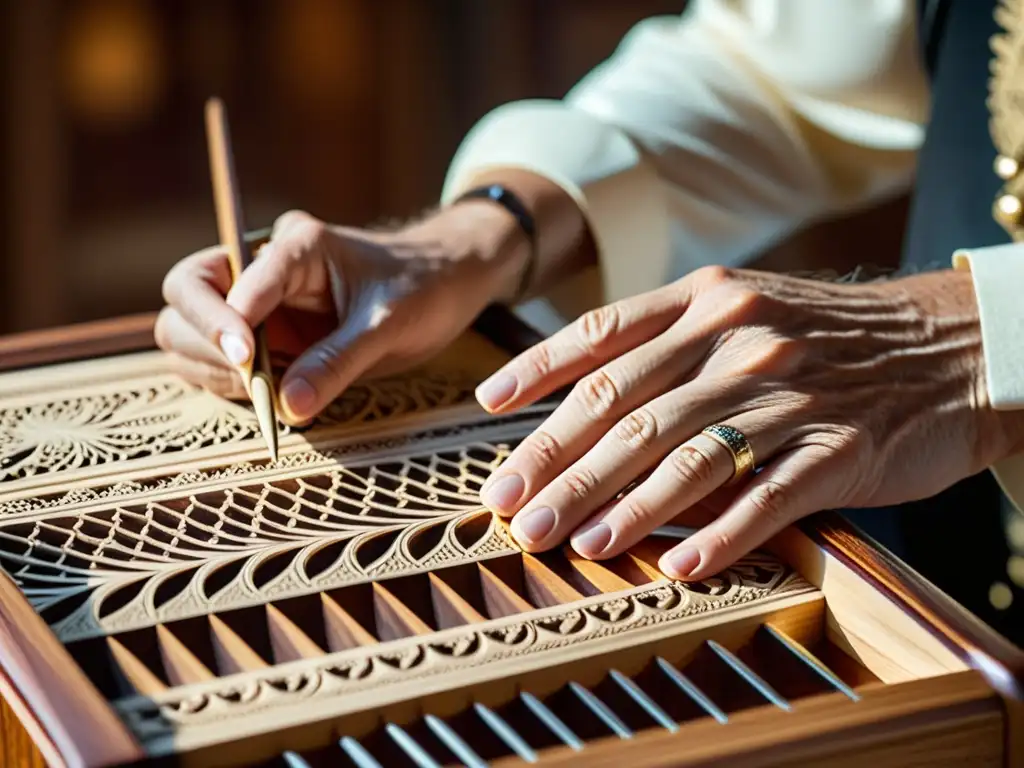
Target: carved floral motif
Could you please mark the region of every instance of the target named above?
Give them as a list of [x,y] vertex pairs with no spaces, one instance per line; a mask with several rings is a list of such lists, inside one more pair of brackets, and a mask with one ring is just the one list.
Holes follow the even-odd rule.
[[[6,405],[0,400],[0,496],[6,483],[43,476],[59,487],[62,474],[114,465],[128,469],[133,461],[165,456],[169,459],[222,445],[259,445],[262,440],[254,414],[248,406],[231,403],[192,386],[169,374],[141,379],[128,379],[119,386],[109,385],[100,392],[75,397],[45,392],[39,400]],[[323,413],[311,430],[314,438],[318,430],[382,422],[401,416],[430,412],[470,401],[475,382],[464,374],[426,373],[353,385]]]

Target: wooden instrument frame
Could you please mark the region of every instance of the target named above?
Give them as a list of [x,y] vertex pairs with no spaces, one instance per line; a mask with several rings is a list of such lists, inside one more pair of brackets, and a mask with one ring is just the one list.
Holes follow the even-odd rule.
[[[702,722],[686,724],[688,750],[684,758],[670,746],[678,734],[653,733],[628,742],[611,740],[599,751],[585,753],[592,766],[615,765],[626,759],[638,766],[703,765],[725,757],[747,756],[746,764],[764,764],[767,755],[777,762],[792,762],[839,754],[852,744],[876,743],[882,748],[894,723],[920,721],[915,733],[933,735],[943,728],[944,718],[967,714],[983,726],[999,707],[1008,765],[1024,765],[1024,651],[1016,648],[834,513],[821,513],[782,533],[766,547],[825,594],[829,635],[846,651],[863,659],[879,654],[882,643],[920,645],[921,639],[900,638],[898,628],[911,625],[924,630],[927,663],[945,665],[949,674],[931,674],[915,680],[916,670],[891,670],[891,679],[914,681],[890,690],[871,691],[854,717],[825,700],[815,706],[814,716],[787,722],[784,713],[741,713],[739,720],[758,717],[758,725],[740,746],[711,736],[716,723]],[[95,766],[144,760],[144,750],[40,616],[28,604],[10,577],[0,570],[0,765]],[[0,338],[0,372],[153,348],[154,314]],[[489,309],[475,328],[510,349],[523,349],[539,340],[535,333],[503,310]],[[854,619],[843,615],[844,597],[872,603],[870,611],[890,635],[880,635],[877,627],[861,626],[863,608]],[[551,765],[576,764],[581,757],[567,750],[544,757]],[[922,697],[930,702],[927,712],[920,711]]]

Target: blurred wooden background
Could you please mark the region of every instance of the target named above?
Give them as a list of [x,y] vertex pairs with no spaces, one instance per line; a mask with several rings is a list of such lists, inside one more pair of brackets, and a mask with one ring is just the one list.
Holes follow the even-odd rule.
[[[202,101],[215,92],[227,101],[250,228],[266,225],[287,208],[302,208],[328,220],[355,225],[414,214],[436,201],[447,162],[467,129],[492,106],[521,97],[560,97],[584,72],[609,55],[628,28],[645,16],[681,12],[684,0],[103,0],[3,0],[4,81],[2,122],[4,194],[0,259],[0,333],[159,308],[162,276],[177,259],[214,241],[215,229],[202,122]],[[904,204],[900,200],[854,221],[817,227],[764,259],[771,268],[804,268],[831,262],[842,269],[861,261],[892,263],[901,237]]]

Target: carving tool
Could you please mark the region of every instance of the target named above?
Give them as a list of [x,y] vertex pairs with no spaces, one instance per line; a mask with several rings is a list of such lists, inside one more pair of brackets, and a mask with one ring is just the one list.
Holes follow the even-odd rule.
[[[245,231],[239,190],[225,109],[220,99],[212,98],[206,103],[205,118],[213,191],[220,241],[228,252],[233,282],[237,282],[243,272],[252,262],[252,252]],[[241,373],[272,460],[276,461],[278,452],[276,397],[269,351],[267,346],[265,326],[261,323],[254,331],[255,347],[251,360],[241,367]]]

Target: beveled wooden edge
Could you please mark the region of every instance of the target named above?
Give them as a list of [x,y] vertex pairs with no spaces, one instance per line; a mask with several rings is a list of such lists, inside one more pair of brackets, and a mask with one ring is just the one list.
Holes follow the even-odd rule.
[[[0,696],[9,714],[15,717],[39,756],[49,768],[65,768],[65,764],[56,746],[43,725],[25,701],[0,665]],[[9,746],[0,742],[0,766],[8,765],[2,759]],[[0,734],[0,739],[7,735],[6,730]]]
[[156,313],[142,314],[16,334],[0,337],[0,371],[9,371],[52,363],[68,362],[94,357],[152,349],[155,345],[153,331],[156,319]]
[[[155,349],[154,331],[157,313],[144,313],[135,315],[0,336],[0,372]],[[477,318],[472,328],[512,354],[518,354],[541,340],[542,336],[508,309],[498,306],[490,306]]]
[[980,672],[1002,696],[1024,702],[1024,650],[1014,645],[836,512],[821,512],[801,522],[799,527],[820,549],[838,559],[882,594],[899,606],[946,646],[969,667]]
[[144,758],[144,751],[125,725],[42,619],[31,607],[7,573],[0,570],[0,663],[4,676],[31,712],[32,718],[25,726],[40,725],[59,754],[63,764],[75,768],[116,765]]

